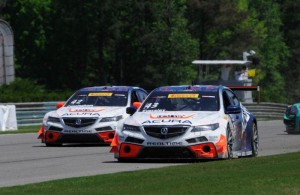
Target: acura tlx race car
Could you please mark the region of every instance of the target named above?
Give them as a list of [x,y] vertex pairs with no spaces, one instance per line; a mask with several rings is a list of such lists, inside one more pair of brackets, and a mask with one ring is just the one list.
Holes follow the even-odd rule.
[[148,94],[144,89],[138,87],[124,86],[97,86],[93,87],[89,87],[80,89],[70,97],[64,105],[59,103],[57,105],[57,110],[46,113],[44,117],[42,126],[39,131],[39,139],[48,146],[62,145],[64,143],[111,143],[115,133],[117,122],[127,117],[126,108],[135,104],[140,104],[145,99]]
[[195,86],[172,86],[160,87],[152,91],[138,110],[134,107],[127,107],[127,113],[131,115],[118,125],[114,138],[111,144],[111,152],[114,153],[115,158],[121,161],[144,159],[203,159],[236,158],[242,156],[257,156],[259,141],[256,117],[244,107],[231,89],[223,86],[197,85]]

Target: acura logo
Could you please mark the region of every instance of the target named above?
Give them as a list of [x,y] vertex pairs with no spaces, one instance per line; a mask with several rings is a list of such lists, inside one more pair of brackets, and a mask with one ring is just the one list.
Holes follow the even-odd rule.
[[76,125],[80,125],[81,123],[81,119],[76,119],[76,123],[75,121]]
[[166,127],[162,128],[161,129],[161,134],[163,135],[167,135],[168,133],[168,128]]

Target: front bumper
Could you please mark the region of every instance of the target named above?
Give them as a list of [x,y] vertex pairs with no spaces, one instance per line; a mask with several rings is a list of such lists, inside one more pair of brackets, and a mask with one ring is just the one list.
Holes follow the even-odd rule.
[[108,122],[104,124],[98,124],[98,123],[86,126],[78,127],[73,125],[69,126],[59,123],[55,123],[51,122],[43,125],[39,131],[39,135],[38,138],[41,139],[43,143],[51,145],[51,144],[76,143],[93,143],[100,144],[104,143],[109,144],[111,143],[114,136],[116,126],[115,122]]
[[115,133],[115,131],[111,131],[95,133],[87,134],[65,134],[60,132],[52,131],[46,131],[44,137],[44,142],[47,144],[54,144],[73,143],[89,143],[102,144],[106,143],[107,144],[111,143]]
[[164,147],[146,147],[141,145],[129,143],[122,143],[120,146],[118,153],[118,159],[214,159],[218,158],[217,150],[214,144],[212,143],[206,143],[189,146]]

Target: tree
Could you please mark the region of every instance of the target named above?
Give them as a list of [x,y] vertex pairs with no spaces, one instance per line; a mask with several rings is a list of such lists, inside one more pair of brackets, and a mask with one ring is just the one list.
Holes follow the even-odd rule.
[[[298,52],[297,43],[297,35],[298,18],[294,10],[295,4],[291,1],[253,0],[180,0],[176,1],[166,0],[137,0],[133,1],[101,0],[82,1],[78,0],[47,0],[43,1],[35,0],[20,0],[0,5],[1,10],[6,10],[5,14],[14,30],[15,37],[16,73],[18,77],[33,79],[50,89],[76,89],[83,86],[112,84],[117,85],[139,85],[149,87],[177,84],[190,84],[196,77],[196,68],[190,63],[196,59],[241,59],[243,51],[255,50],[261,62],[258,68],[254,83],[262,86],[262,100],[285,102],[285,98],[283,94],[285,82],[281,72],[285,71],[287,75],[298,79],[298,69],[289,64],[291,71],[287,70],[286,60],[289,55],[288,49],[284,41],[286,40],[291,50],[290,64],[296,64],[298,60],[296,56]],[[284,35],[282,31],[282,12],[285,24]],[[296,80],[286,80],[287,85]],[[291,92],[291,96],[296,94],[296,89],[295,93]]]
[[243,0],[222,1],[216,0],[190,0],[188,16],[190,23],[190,29],[194,37],[199,37],[200,43],[200,53],[198,54],[200,59],[239,59],[243,51],[255,50],[261,60],[261,65],[257,67],[259,75],[254,78],[254,84],[261,85],[263,90],[261,97],[263,101],[274,101],[281,102],[285,100],[283,96],[284,82],[282,75],[280,73],[281,68],[285,66],[284,59],[288,54],[281,31],[281,18],[279,6],[276,2],[272,1],[257,0],[253,1]]
[[[285,93],[288,99],[288,103],[300,102],[299,96],[300,92],[300,65],[299,67],[300,61],[299,55],[300,51],[300,14],[299,16],[300,10],[300,0],[284,0],[286,1],[281,1],[281,5],[282,15],[283,24],[281,28],[284,35],[285,43],[287,44],[290,53],[289,58],[284,59],[285,62],[287,62],[287,66],[282,67],[281,70],[285,79],[285,88],[291,90],[285,90]],[[294,86],[291,89],[290,86]]]
[[0,0],[0,19],[2,18],[6,20],[7,18],[8,20],[9,15],[11,12],[11,8],[12,0]]
[[50,0],[41,1],[37,0],[30,0],[26,1],[12,1],[12,12],[9,18],[12,27],[14,31],[15,47],[15,52],[16,76],[24,78],[43,79],[47,69],[44,68],[42,63],[47,55],[46,46],[47,39],[46,34],[48,30],[46,24],[49,8]]
[[195,59],[197,52],[197,41],[193,39],[187,30],[187,21],[184,16],[186,8],[186,2],[181,0],[176,2],[167,0],[161,1],[141,1],[132,1],[124,2],[123,8],[120,14],[120,31],[121,33],[116,42],[116,53],[117,57],[114,66],[119,67],[120,75],[118,82],[126,84],[136,84],[151,87],[162,85],[177,84],[185,83],[190,84],[195,76],[195,70],[190,61]]
[[263,28],[265,32],[262,37],[264,37],[259,45],[259,50],[261,54],[261,64],[259,68],[259,76],[257,80],[262,88],[262,98],[264,101],[279,102],[286,102],[285,92],[284,85],[284,79],[281,70],[285,69],[287,65],[287,61],[286,60],[289,54],[288,49],[284,41],[283,34],[281,31],[282,25],[280,6],[279,4],[271,0],[266,1],[264,0],[254,0],[249,3],[250,10],[256,15],[259,20],[263,22]]

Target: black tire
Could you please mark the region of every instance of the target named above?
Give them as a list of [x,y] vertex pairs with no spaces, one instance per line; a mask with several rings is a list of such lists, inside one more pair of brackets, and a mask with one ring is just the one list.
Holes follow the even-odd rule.
[[134,160],[132,159],[128,159],[118,158],[118,160],[117,158],[118,162],[123,163],[127,163],[134,162]]
[[44,144],[48,147],[58,147],[63,145],[60,143],[46,143]]
[[251,142],[252,155],[250,156],[255,157],[258,155],[259,145],[259,138],[258,131],[257,127],[255,123],[253,123],[252,126]]
[[226,135],[227,147],[227,151],[228,159],[232,159],[233,157],[233,136],[229,126],[228,124],[227,129]]

